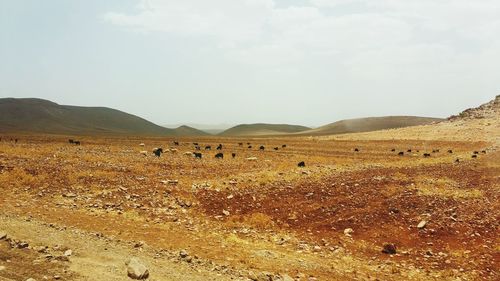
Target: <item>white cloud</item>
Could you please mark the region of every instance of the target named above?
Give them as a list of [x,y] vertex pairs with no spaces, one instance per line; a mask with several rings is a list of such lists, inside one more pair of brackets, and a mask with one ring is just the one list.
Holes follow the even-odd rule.
[[[428,60],[428,52],[421,49],[430,48],[437,59],[451,55],[474,52],[478,54],[486,50],[493,52],[488,47],[499,43],[500,25],[500,2],[493,0],[470,1],[466,0],[408,0],[404,1],[388,0],[310,0],[308,5],[299,6],[295,5],[279,6],[272,0],[223,0],[205,1],[185,0],[181,1],[167,0],[142,0],[137,6],[138,10],[136,14],[127,14],[116,12],[111,12],[104,15],[105,20],[116,25],[151,32],[161,32],[196,38],[213,40],[213,47],[221,50],[222,56],[236,62],[254,65],[272,66],[301,63],[316,55],[328,57],[334,55],[338,58],[337,63],[347,66],[374,63],[370,56],[374,56],[376,60],[411,65],[416,64],[432,66],[433,62]],[[340,6],[355,4],[356,9],[341,10]]]

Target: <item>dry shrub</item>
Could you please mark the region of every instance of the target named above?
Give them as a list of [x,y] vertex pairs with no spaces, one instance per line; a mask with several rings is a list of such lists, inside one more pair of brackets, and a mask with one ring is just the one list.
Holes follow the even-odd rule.
[[246,225],[254,228],[261,229],[265,229],[270,227],[274,225],[274,223],[271,217],[265,214],[258,212],[247,215],[246,215],[246,216],[242,217],[242,222]]
[[37,178],[37,177],[32,175],[21,168],[15,167],[14,169],[1,173],[0,174],[0,185],[6,187],[17,187],[34,186],[35,183],[40,182],[41,179]]

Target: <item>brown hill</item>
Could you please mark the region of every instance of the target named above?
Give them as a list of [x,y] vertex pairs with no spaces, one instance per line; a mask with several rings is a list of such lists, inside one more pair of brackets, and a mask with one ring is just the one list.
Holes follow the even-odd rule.
[[53,102],[41,99],[30,98],[24,99],[4,98],[0,100],[0,132],[30,132],[56,134],[68,134],[91,135],[99,134],[108,135],[142,135],[161,136],[178,135],[180,131],[185,131],[185,129],[178,130],[168,129],[157,125],[142,118],[114,109],[103,107],[87,107],[60,105]]
[[375,117],[351,119],[338,121],[321,127],[298,133],[300,135],[327,135],[374,131],[420,125],[443,121],[443,119],[426,117],[406,116],[389,116],[385,117]]
[[228,129],[217,135],[222,136],[262,136],[281,135],[300,132],[305,131],[311,129],[304,126],[297,125],[279,124],[272,124],[258,123],[256,124],[241,124]]

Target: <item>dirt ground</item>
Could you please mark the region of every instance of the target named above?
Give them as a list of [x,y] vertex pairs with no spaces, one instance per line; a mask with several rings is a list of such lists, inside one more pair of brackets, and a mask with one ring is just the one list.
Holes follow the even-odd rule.
[[[150,280],[500,280],[500,238],[498,234],[500,218],[500,152],[495,138],[454,138],[418,139],[369,137],[362,133],[358,136],[333,138],[157,138],[81,137],[79,146],[68,143],[69,136],[17,135],[17,144],[4,135],[0,144],[0,280],[128,280],[125,262],[129,257],[137,257],[149,268]],[[200,160],[187,153],[195,151],[193,141],[199,143],[203,156]],[[151,154],[154,147],[161,147],[166,151],[160,158]],[[396,253],[382,253],[385,244],[395,245]],[[225,153],[223,160],[213,157],[219,152]],[[214,149],[219,143],[223,145],[222,151]],[[296,166],[301,161],[305,161],[305,167]],[[211,145],[213,150],[205,150],[205,145]]]

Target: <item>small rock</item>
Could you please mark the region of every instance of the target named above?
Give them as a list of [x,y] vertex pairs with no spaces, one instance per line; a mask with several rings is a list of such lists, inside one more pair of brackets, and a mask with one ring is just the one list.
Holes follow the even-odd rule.
[[294,281],[294,279],[290,276],[287,274],[282,274],[281,276],[281,280],[286,281]]
[[140,280],[145,279],[149,277],[149,272],[146,266],[141,263],[137,258],[131,258],[125,263],[127,266],[127,273],[130,278]]
[[28,278],[28,279],[25,280],[27,281],[36,281],[36,280],[32,278]]
[[67,250],[64,252],[64,256],[68,257],[72,255],[72,250]]
[[74,198],[78,196],[74,193],[69,192],[69,193],[64,194],[63,197],[70,198]]
[[418,229],[422,229],[426,226],[427,222],[428,221],[423,220],[421,221],[420,222],[417,226]]
[[351,234],[355,231],[351,228],[347,228],[345,229],[344,230],[344,235],[349,236],[347,237],[351,237]]
[[185,258],[189,256],[189,255],[186,250],[182,250],[179,252],[179,255],[181,258]]
[[222,212],[225,216],[229,216],[230,214],[230,212],[226,210],[223,210]]
[[0,231],[0,240],[3,240],[7,238],[7,233],[6,232]]
[[0,271],[2,271],[6,269],[6,267],[4,266],[0,266]]
[[396,246],[394,244],[390,243],[385,243],[387,244],[384,244],[382,251],[382,253],[391,254],[396,254]]

